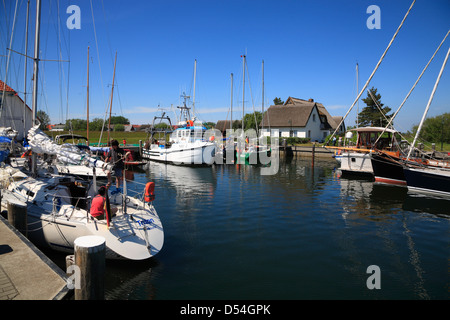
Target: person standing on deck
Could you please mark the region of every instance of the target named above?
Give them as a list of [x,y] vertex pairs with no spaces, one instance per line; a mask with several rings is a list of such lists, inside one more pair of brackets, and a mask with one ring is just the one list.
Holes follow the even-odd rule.
[[114,139],[111,142],[111,148],[106,157],[106,162],[110,164],[112,167],[111,171],[107,170],[108,182],[108,186],[112,185],[111,184],[111,175],[113,174],[116,178],[116,188],[119,189],[122,178],[122,174],[124,166],[124,158],[128,157],[129,152],[125,153],[124,149],[120,148],[118,141]]

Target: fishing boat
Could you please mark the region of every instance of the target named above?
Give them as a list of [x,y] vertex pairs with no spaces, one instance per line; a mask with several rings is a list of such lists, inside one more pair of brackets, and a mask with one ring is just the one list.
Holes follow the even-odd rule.
[[179,165],[211,165],[214,163],[216,146],[213,142],[204,138],[204,134],[207,129],[202,125],[192,125],[189,123],[173,131],[168,142],[161,143],[157,140],[153,140],[151,144],[142,150],[142,156],[144,159]]
[[[340,161],[340,168],[343,174],[355,174],[373,176],[374,172],[371,160],[371,156],[374,152],[381,151],[388,155],[398,157],[399,153],[399,149],[397,141],[398,132],[393,129],[386,129],[382,127],[361,127],[359,128],[351,129],[349,133],[356,132],[357,134],[357,140],[355,146],[337,147],[327,147],[337,149],[341,158]],[[347,138],[352,135],[347,134]]]
[[[163,114],[161,117],[155,116],[153,120],[152,127],[151,136],[148,143],[144,146],[142,153],[142,158],[148,160],[180,165],[211,165],[214,163],[216,146],[214,142],[214,137],[207,138],[205,135],[207,128],[200,122],[190,116],[190,108],[186,106],[186,95],[183,107],[177,107],[181,109],[180,120],[176,129],[172,131],[160,131],[155,129],[156,120],[168,120],[170,129],[173,128],[170,118]],[[155,138],[156,133],[164,133],[164,138]],[[165,136],[170,133],[169,141],[165,141]]]

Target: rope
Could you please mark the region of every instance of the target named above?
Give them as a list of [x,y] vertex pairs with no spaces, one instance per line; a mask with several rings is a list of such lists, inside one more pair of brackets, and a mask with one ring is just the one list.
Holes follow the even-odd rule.
[[378,142],[378,141],[385,131],[391,124],[397,115],[412,92],[415,88],[419,81],[439,50],[449,34],[450,34],[450,30],[449,30],[428,62],[424,68],[416,81],[408,93],[399,107],[394,114],[390,119],[385,129],[380,135],[376,141],[375,143]]
[[412,8],[415,3],[416,0],[413,0],[412,4],[411,5],[400,24],[395,33],[384,52],[378,62],[375,68],[372,72],[362,89],[341,121],[325,144],[326,146],[329,142],[334,136],[346,118],[356,103],[360,98],[362,94],[365,90],[369,84],[375,73],[379,67],[384,58],[400,30],[404,23]]

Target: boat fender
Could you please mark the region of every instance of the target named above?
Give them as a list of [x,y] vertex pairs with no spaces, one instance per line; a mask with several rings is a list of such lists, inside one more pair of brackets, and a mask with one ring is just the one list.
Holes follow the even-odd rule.
[[214,136],[211,136],[209,139],[209,141],[212,141],[210,142],[214,141]]
[[144,201],[147,202],[151,202],[155,200],[155,196],[154,192],[155,184],[154,182],[148,182],[145,187],[144,197]]

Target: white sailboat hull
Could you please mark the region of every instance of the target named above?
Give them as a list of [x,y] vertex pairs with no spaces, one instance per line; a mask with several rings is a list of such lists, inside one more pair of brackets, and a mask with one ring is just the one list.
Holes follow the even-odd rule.
[[195,141],[197,142],[184,144],[178,143],[174,144],[169,148],[164,148],[157,145],[151,145],[149,149],[144,149],[142,157],[148,160],[183,165],[211,165],[214,163],[215,155],[215,144],[210,142],[205,142]]
[[117,193],[110,196],[111,206],[118,209],[116,216],[112,218],[108,228],[106,220],[98,220],[91,217],[86,209],[82,208],[82,203],[73,205],[74,197],[68,198],[69,194],[65,187],[57,184],[49,184],[42,180],[28,178],[11,184],[7,189],[2,190],[2,210],[7,208],[8,202],[12,201],[22,203],[27,206],[28,238],[38,246],[48,247],[57,251],[69,253],[73,252],[75,239],[82,236],[93,235],[105,237],[106,243],[106,259],[121,259],[140,260],[147,259],[157,254],[162,248],[164,240],[163,227],[154,207],[148,204],[143,204],[139,199],[129,197],[125,214],[122,205],[122,194]]

